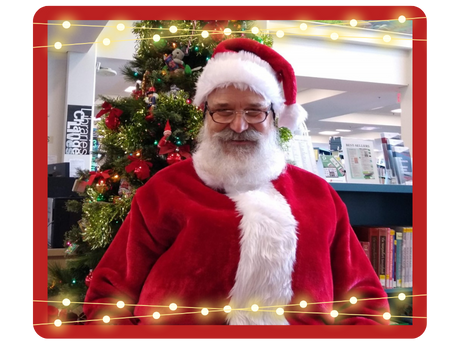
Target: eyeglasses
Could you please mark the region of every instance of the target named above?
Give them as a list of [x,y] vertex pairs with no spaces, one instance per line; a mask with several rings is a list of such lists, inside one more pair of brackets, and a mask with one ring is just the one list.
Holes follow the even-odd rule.
[[271,111],[274,114],[273,108],[271,103],[269,110],[245,110],[241,111],[231,110],[218,110],[213,112],[209,111],[207,101],[204,108],[204,114],[209,113],[214,122],[222,124],[227,124],[232,122],[235,118],[237,113],[241,113],[246,122],[250,124],[256,124],[264,122],[268,116]]

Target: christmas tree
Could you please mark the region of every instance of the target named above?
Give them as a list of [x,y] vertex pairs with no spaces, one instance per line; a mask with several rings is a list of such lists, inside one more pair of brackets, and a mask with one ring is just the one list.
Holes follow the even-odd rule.
[[[130,97],[116,98],[102,97],[102,107],[95,115],[98,119],[96,145],[93,154],[97,159],[97,171],[80,171],[75,190],[81,194],[83,202],[73,201],[68,203],[67,208],[82,215],[79,224],[66,233],[65,242],[68,258],[66,268],[49,267],[49,296],[56,299],[69,298],[76,302],[82,302],[91,279],[91,273],[110,244],[127,215],[136,190],[148,181],[155,173],[171,164],[190,157],[194,147],[194,140],[203,122],[203,112],[192,104],[195,83],[218,43],[229,38],[246,37],[271,46],[272,39],[269,35],[252,33],[253,21],[228,20],[217,21],[152,20],[135,22],[133,32],[137,39],[137,50],[133,60],[126,65],[123,71],[125,78],[136,83],[136,89]],[[290,133],[286,130],[282,135],[289,137]]]

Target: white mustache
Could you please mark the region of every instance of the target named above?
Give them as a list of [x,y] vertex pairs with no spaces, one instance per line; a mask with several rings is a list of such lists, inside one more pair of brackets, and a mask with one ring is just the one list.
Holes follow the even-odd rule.
[[239,140],[240,141],[256,141],[260,140],[263,136],[261,133],[253,129],[249,129],[241,133],[237,133],[230,129],[231,128],[227,128],[219,132],[213,134],[213,137],[219,138],[223,141]]

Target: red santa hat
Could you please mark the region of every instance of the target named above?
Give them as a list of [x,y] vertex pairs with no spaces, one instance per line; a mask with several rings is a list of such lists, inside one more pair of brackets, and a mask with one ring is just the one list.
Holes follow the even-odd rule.
[[227,86],[232,84],[237,86],[244,85],[248,87],[253,91],[263,96],[273,104],[274,110],[278,117],[278,126],[294,130],[307,118],[307,113],[303,107],[296,103],[297,86],[293,68],[281,55],[269,47],[247,38],[236,38],[226,40],[220,43],[215,49],[212,57],[208,62],[198,80],[196,87],[196,94],[194,98],[194,104],[199,107],[205,102],[207,97],[214,89]]

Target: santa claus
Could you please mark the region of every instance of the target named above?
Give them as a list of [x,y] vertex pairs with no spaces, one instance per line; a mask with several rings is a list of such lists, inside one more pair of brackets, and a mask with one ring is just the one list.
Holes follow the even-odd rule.
[[[272,49],[249,39],[227,39],[218,45],[198,81],[194,104],[204,108],[204,123],[193,158],[175,164],[159,172],[137,191],[127,218],[101,261],[94,271],[84,307],[88,320],[110,316],[113,324],[217,324],[240,325],[347,324],[387,324],[382,315],[389,310],[385,292],[349,223],[346,207],[328,183],[311,173],[288,164],[279,143],[277,126],[285,126],[293,130],[305,120],[306,112],[296,101],[296,87],[294,71],[289,63]],[[124,309],[116,306],[118,301],[124,301]],[[350,297],[355,297],[359,303],[350,302]]]

